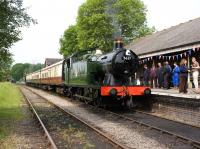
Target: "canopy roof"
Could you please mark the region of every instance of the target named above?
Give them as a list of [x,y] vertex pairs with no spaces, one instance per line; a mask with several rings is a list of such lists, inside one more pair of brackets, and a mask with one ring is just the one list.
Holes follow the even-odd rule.
[[188,48],[190,48],[195,45],[200,47],[200,17],[193,20],[183,23],[180,24],[161,31],[159,31],[153,34],[139,39],[133,42],[126,46],[126,48],[133,50],[135,53],[141,57],[145,57],[157,55],[186,50]]

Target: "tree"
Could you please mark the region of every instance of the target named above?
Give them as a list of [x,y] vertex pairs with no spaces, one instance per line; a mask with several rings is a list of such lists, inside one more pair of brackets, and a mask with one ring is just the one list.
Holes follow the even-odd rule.
[[147,27],[146,23],[140,27],[138,31],[138,35],[137,36],[136,35],[134,39],[140,38],[145,36],[148,35],[149,35],[156,31],[155,27],[150,28],[148,27]]
[[[71,27],[65,31],[64,36],[66,38],[61,38],[61,54],[65,54],[65,56],[70,54],[78,50],[83,49],[81,50],[99,48],[104,51],[108,51],[112,50],[113,40],[116,37],[123,37],[126,44],[137,38],[145,36],[152,33],[156,29],[147,27],[146,17],[146,13],[147,9],[141,0],[88,0],[80,6],[78,13],[77,19],[77,23],[74,27],[77,29],[72,30]],[[72,36],[74,32],[76,36]],[[65,36],[67,32],[67,36]]]
[[18,63],[14,65],[13,66],[11,70],[11,75],[13,80],[18,81],[22,80],[24,78],[25,74],[29,73],[42,69],[43,65],[44,64],[37,63],[39,64],[31,64],[27,63],[21,64],[23,63]]
[[6,80],[10,79],[9,78],[10,72],[10,67],[12,63],[12,55],[8,52],[9,51],[5,49],[1,49],[0,52],[0,82]]
[[15,64],[12,68],[11,72],[12,78],[13,80],[18,81],[22,78],[23,78],[25,69],[28,69],[29,66],[27,64],[25,67],[25,65],[21,63],[19,63]]
[[70,27],[66,30],[65,30],[64,34],[60,39],[60,46],[59,53],[63,55],[65,56],[63,57],[65,57],[73,53],[74,52],[79,51],[78,43],[77,34],[78,34],[77,31],[77,26],[75,25],[71,25],[73,26],[68,26]]
[[146,19],[146,14],[147,10],[144,4],[141,0],[116,0],[116,1],[113,5],[113,9],[114,9],[116,13],[115,12],[114,16],[117,21],[121,35],[127,43],[133,40],[134,39],[145,36],[152,33],[155,29],[154,28],[150,28],[147,26]]
[[[29,73],[42,69],[44,65],[40,63],[36,63],[38,64],[29,64],[28,70],[27,68],[25,72],[26,74]],[[25,65],[28,63],[23,64]]]
[[87,0],[79,9],[77,20],[78,34],[78,44],[81,50],[82,49],[88,49],[99,48],[103,50],[104,51],[109,51],[112,47],[112,36],[113,32],[112,21],[110,17],[106,12],[106,8],[105,8],[107,0]]
[[3,0],[1,1],[0,2],[0,42],[0,49],[5,48],[7,49],[8,48],[14,43],[20,40],[20,35],[21,31],[18,29],[23,26],[29,26],[31,22],[36,23],[26,12],[26,9],[22,7],[22,0]]
[[1,59],[0,60],[0,81],[3,81],[8,78],[9,73],[12,61],[12,55],[9,53],[8,48],[10,48],[13,44],[14,43],[21,39],[20,34],[21,33],[20,28],[24,26],[29,26],[31,22],[32,23],[36,23],[36,21],[31,18],[26,12],[26,9],[22,7],[22,0],[1,0],[0,3],[0,58],[3,58]]

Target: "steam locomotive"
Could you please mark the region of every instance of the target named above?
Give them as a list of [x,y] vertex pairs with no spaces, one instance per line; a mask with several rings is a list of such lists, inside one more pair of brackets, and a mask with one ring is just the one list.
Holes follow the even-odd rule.
[[151,95],[151,91],[149,87],[145,86],[136,85],[134,78],[135,73],[136,73],[139,66],[139,60],[137,55],[133,51],[123,48],[123,43],[120,38],[114,41],[114,47],[113,51],[106,54],[102,54],[101,50],[91,51],[91,50],[79,52],[75,53],[69,57],[57,63],[42,69],[36,72],[26,75],[26,84],[39,87],[50,90],[54,90],[61,93],[65,94],[67,96],[80,99],[85,101],[90,102],[97,106],[118,104],[122,105],[126,107],[132,107],[134,102],[134,97]]

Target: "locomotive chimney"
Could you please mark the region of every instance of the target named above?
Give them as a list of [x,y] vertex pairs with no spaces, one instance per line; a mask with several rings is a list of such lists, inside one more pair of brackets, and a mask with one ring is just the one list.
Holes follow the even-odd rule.
[[114,50],[123,48],[123,42],[121,37],[117,37],[119,38],[115,38],[114,43]]

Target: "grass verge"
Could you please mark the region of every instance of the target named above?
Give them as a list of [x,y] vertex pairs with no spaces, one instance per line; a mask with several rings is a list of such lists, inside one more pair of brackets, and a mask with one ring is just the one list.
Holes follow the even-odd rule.
[[[23,98],[18,88],[14,85],[10,83],[6,82],[2,83],[0,83],[0,146],[3,144],[5,144],[5,140],[7,140],[9,136],[10,133],[12,132],[13,124],[17,121],[23,118],[23,115],[21,111],[21,105]],[[10,148],[8,145],[6,148]]]

